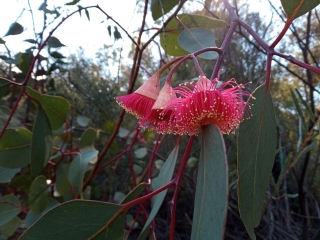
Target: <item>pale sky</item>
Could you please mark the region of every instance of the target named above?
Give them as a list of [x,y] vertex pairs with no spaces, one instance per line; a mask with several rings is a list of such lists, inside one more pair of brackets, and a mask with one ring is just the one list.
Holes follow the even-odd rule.
[[[91,20],[89,22],[83,10],[82,17],[77,13],[63,23],[53,35],[59,39],[66,47],[61,48],[60,52],[66,55],[76,52],[79,46],[83,46],[85,55],[89,57],[94,57],[96,52],[105,44],[110,45],[115,41],[109,37],[107,29],[108,24],[112,26],[112,33],[114,24],[111,20],[106,20],[106,17],[98,9],[90,9],[89,11]],[[10,24],[16,21],[24,27],[24,31],[21,35],[8,36],[3,38],[6,42],[9,49],[16,53],[25,50],[33,45],[22,40],[34,38],[31,15],[29,11],[28,0],[0,0],[1,7],[0,10],[0,37],[4,36],[8,30]],[[141,20],[142,14],[137,14],[136,4],[137,0],[81,0],[79,3],[82,7],[96,5],[98,4],[102,9],[110,15],[124,27],[130,34],[137,35],[135,31]],[[73,0],[47,0],[48,10],[53,10],[55,6],[63,6],[64,11],[58,20],[54,21],[50,28],[51,29],[59,23],[62,17],[78,9],[77,6],[64,6],[62,5]],[[36,32],[41,31],[43,24],[43,12],[38,10],[39,6],[42,4],[43,0],[29,0],[34,14]],[[268,0],[261,0],[259,1],[248,1],[252,5],[252,9],[257,11],[264,9],[261,13],[262,17],[266,13],[265,9],[268,8]],[[116,42],[115,47],[131,47],[131,41],[121,32],[124,42],[120,41]],[[202,9],[202,5],[197,1],[191,1],[186,4],[195,8]],[[149,13],[147,20],[148,27],[152,27],[154,22]],[[0,54],[6,53],[6,48],[0,43]],[[47,36],[48,32],[44,34]]]
[[[85,53],[92,57],[97,50],[105,44],[110,45],[115,41],[109,37],[107,29],[108,24],[112,26],[112,33],[114,24],[111,20],[106,21],[106,16],[101,13],[98,9],[89,9],[90,21],[89,22],[83,10],[82,17],[77,13],[63,23],[53,35],[68,47],[60,48],[64,52],[74,53],[81,46],[85,49]],[[32,24],[32,20],[27,0],[11,0],[1,4],[0,13],[0,38],[5,35],[11,23],[15,22],[25,7],[25,10],[17,22],[23,26],[25,31],[21,35],[8,36],[3,38],[6,42],[9,49],[15,51],[23,51],[33,45],[22,41],[25,39],[34,38],[34,34]],[[135,8],[135,1],[127,0],[120,0],[116,1],[112,0],[82,0],[78,3],[83,7],[87,6],[98,5],[125,28],[131,27],[128,31],[132,33],[133,29],[140,20],[134,12]],[[43,24],[43,15],[42,11],[37,10],[44,0],[30,0],[33,11],[35,22],[36,32],[41,31]],[[47,0],[48,9],[53,10],[53,6],[60,6],[72,0]],[[70,13],[78,9],[77,6],[62,6]],[[55,20],[50,28],[56,26],[61,19],[61,16],[57,22]],[[0,45],[0,52],[6,51],[3,45]],[[116,46],[120,47],[123,41],[117,41]],[[128,40],[124,33],[121,33],[124,40]],[[68,12],[63,12],[62,16],[66,16]],[[131,44],[130,41],[126,43]]]

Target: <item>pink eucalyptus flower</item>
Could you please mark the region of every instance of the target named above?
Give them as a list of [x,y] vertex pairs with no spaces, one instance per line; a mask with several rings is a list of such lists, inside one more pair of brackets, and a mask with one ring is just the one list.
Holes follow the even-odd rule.
[[162,114],[166,114],[170,111],[170,119],[171,125],[174,125],[174,129],[168,129],[170,131],[180,135],[197,135],[202,125],[214,124],[218,126],[223,133],[231,133],[239,125],[245,115],[249,113],[248,111],[247,104],[242,98],[242,96],[248,96],[251,94],[241,89],[245,87],[241,84],[237,84],[233,78],[219,86],[218,85],[219,81],[215,79],[211,81],[204,76],[200,76],[199,81],[195,83],[193,82],[182,85],[174,89],[174,92],[180,96],[179,98],[175,98],[170,100]]
[[160,90],[160,72],[158,72],[151,77],[139,88],[133,93],[128,95],[120,96],[116,97],[116,102],[123,108],[128,112],[134,115],[139,119],[143,118],[149,113],[157,98],[159,94]]
[[169,101],[176,98],[176,94],[174,93],[170,83],[169,81],[166,81],[163,87],[160,92],[158,97],[155,102],[148,114],[140,121],[140,125],[146,127],[154,129],[156,132],[161,133],[167,133],[171,132],[172,127],[173,127],[170,121],[169,121],[171,113],[171,111],[167,110],[164,115],[163,111],[165,107]]

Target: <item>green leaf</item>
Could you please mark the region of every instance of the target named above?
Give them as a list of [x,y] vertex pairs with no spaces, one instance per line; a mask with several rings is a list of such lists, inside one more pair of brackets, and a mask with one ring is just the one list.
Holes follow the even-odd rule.
[[116,26],[114,26],[114,37],[115,41],[116,41],[122,38],[121,35]]
[[[175,166],[178,155],[179,146],[177,145],[173,150],[168,157],[161,170],[159,173],[158,177],[154,179],[153,180],[152,187],[153,185],[153,190],[155,190],[170,182],[171,181]],[[149,232],[150,225],[152,221],[156,215],[164,199],[167,192],[167,190],[164,190],[152,198],[152,209],[146,222],[144,227],[139,236],[138,240],[142,240],[146,238]]]
[[161,170],[162,166],[163,168],[164,161],[160,159],[156,160],[155,160],[154,164],[156,168],[156,169]]
[[[185,30],[183,26],[174,18],[169,22],[165,28],[165,32],[160,34],[160,43],[162,47],[169,55],[176,56],[181,56],[190,53],[185,50],[179,45],[178,40],[180,33]],[[227,27],[228,23],[224,21],[213,18],[208,17],[199,15],[183,14],[177,15],[181,21],[189,28],[202,28],[213,29]]]
[[9,169],[1,167],[0,168],[0,183],[6,183],[10,182],[12,178],[16,175],[16,173],[20,172],[21,168]]
[[[119,205],[101,202],[77,200],[67,202],[56,207],[48,212],[25,232],[20,238],[20,240],[43,239],[49,240],[64,239],[87,239],[101,229],[116,212],[118,212],[121,207]],[[105,238],[99,238],[104,240]]]
[[[243,121],[240,125],[238,140],[238,193],[239,209],[241,218],[251,239],[255,239],[254,228],[258,227],[263,209],[265,196],[268,183],[274,161],[277,138],[275,117],[273,105],[271,96],[265,85],[263,85],[256,89],[250,101],[252,105],[252,117],[248,120]],[[256,101],[252,101],[255,97]]]
[[31,171],[34,176],[40,173],[42,169],[49,159],[52,149],[53,145],[52,132],[51,128],[50,123],[45,113],[41,107],[39,107],[35,121],[33,131],[31,146]]
[[174,19],[169,22],[165,28],[165,32],[160,34],[160,43],[162,47],[166,52],[168,54],[174,56],[181,56],[186,55],[189,53],[187,51],[180,47],[179,43],[178,42],[178,38],[182,30],[177,28],[179,23]]
[[[108,32],[108,33],[111,39],[111,26],[109,24],[107,28]],[[110,120],[109,119],[109,121],[110,121]]]
[[300,195],[298,193],[296,194],[286,194],[286,197],[291,198],[296,198]]
[[151,9],[153,20],[156,20],[162,16],[162,15],[167,13],[176,6],[179,2],[179,0],[152,0],[151,3]]
[[43,176],[39,176],[34,179],[34,180],[31,185],[29,195],[29,205],[31,206],[32,214],[34,215],[38,215],[43,212],[46,208],[48,203],[47,195],[48,189],[47,191],[48,184],[47,186],[46,178]]
[[124,227],[124,214],[120,214],[109,226],[106,231],[106,234],[104,239],[121,240],[125,239],[124,238],[124,232],[125,234]]
[[6,41],[1,38],[0,39],[0,44],[5,44]]
[[61,15],[60,14],[56,9],[52,10],[50,10],[45,7],[46,8],[41,9],[44,13],[54,15],[52,14],[56,15],[55,18],[57,18]]
[[42,10],[46,9],[47,5],[47,0],[43,0],[45,1],[39,6],[38,10]]
[[1,227],[0,226],[0,231],[4,237],[9,237],[19,228],[22,223],[22,222],[19,217],[15,217]]
[[136,164],[135,163],[133,167],[134,171],[135,176],[136,175],[140,175],[142,173],[143,169],[142,167]]
[[226,219],[228,200],[228,174],[226,152],[223,138],[219,128],[215,125],[209,125],[202,128],[202,143],[199,162],[197,183],[196,190],[194,209],[191,239],[195,240],[198,239],[223,239]]
[[[178,15],[179,19],[189,28],[200,28],[215,29],[228,27],[229,25],[228,23],[222,20],[201,15],[191,14],[182,14]],[[180,31],[184,30],[184,28],[179,22],[178,24],[178,28]],[[177,21],[175,18],[174,21]]]
[[26,174],[24,175],[18,175],[14,177],[11,181],[11,185],[16,188],[20,190],[22,190],[26,192],[29,192],[31,184],[32,184],[33,178],[31,175]]
[[38,43],[37,42],[36,40],[32,39],[26,39],[23,41],[28,42],[34,44]]
[[107,132],[112,132],[114,128],[116,125],[117,124],[113,121],[107,119],[104,125],[103,130]]
[[29,228],[31,226],[47,212],[53,208],[59,205],[60,204],[57,200],[50,198],[47,205],[46,209],[40,214],[35,216],[34,213],[33,215],[31,210],[30,209],[25,218],[24,222],[27,228]]
[[24,167],[30,163],[30,149],[32,133],[28,130],[24,128],[20,128],[16,130],[12,129],[6,129],[4,134],[0,140],[0,166],[2,167],[11,169],[16,168],[20,168]]
[[62,162],[57,166],[56,177],[55,187],[57,192],[62,196],[63,196],[69,193],[71,186],[70,182],[68,181],[68,177],[69,165],[71,164],[64,163]]
[[125,198],[125,194],[122,192],[119,191],[115,192],[113,199],[115,203],[119,203]]
[[304,100],[302,96],[298,90],[299,89],[295,89],[296,92],[300,99],[300,100],[305,107],[307,111],[307,113],[312,121],[314,122],[315,121],[315,117],[309,106],[305,100]]
[[49,47],[54,48],[59,48],[64,46],[66,45],[62,44],[58,38],[51,36],[53,37],[50,37],[47,43]]
[[12,63],[13,59],[8,57],[4,55],[0,55],[0,59],[1,59],[7,62],[8,63]]
[[79,2],[81,1],[79,0],[74,0],[71,2],[69,2],[64,5],[74,5],[78,3]]
[[97,138],[97,132],[96,130],[92,128],[88,128],[82,133],[79,144],[80,147],[91,146],[93,147],[94,143]]
[[[0,106],[0,129],[4,129],[3,128],[11,112],[12,111],[8,108],[3,106]],[[10,121],[8,126],[11,127],[16,127],[20,125],[22,123],[14,116],[12,116],[11,121]]]
[[82,194],[82,199],[86,200],[90,200],[91,198],[92,187],[90,185],[86,187]]
[[118,136],[124,138],[128,136],[130,132],[128,129],[121,127],[119,129]]
[[[299,10],[298,9],[296,16],[295,14],[294,18],[299,18],[297,17],[301,16],[310,11],[318,5],[320,4],[320,2],[319,0],[281,0],[281,3],[284,10],[286,14],[287,18],[291,18],[294,12],[298,7],[299,7]],[[303,2],[301,6],[300,7],[299,6],[299,4],[301,1]]]
[[318,142],[314,142],[312,143],[307,146],[299,153],[298,158],[299,159],[305,154],[310,151],[315,147],[318,146]]
[[82,17],[81,10],[82,10],[82,6],[78,5],[77,5],[79,12],[80,17]]
[[[191,53],[195,52],[201,49],[208,47],[215,47],[215,38],[213,33],[211,30],[204,28],[192,28],[194,29],[184,30],[182,31],[178,38],[178,42],[181,47],[185,50]],[[198,56],[202,58],[212,60],[212,59],[216,59],[218,55],[216,52],[206,52],[199,55]]]
[[292,97],[296,108],[302,122],[302,125],[305,132],[309,131],[308,130],[304,115],[303,114],[297,99],[293,91],[290,88],[291,95]]
[[21,212],[22,211],[18,208],[21,206],[20,202],[18,198],[12,195],[5,195],[4,197],[0,198],[0,202],[4,202],[0,204],[0,226],[2,226],[9,222],[11,220]]
[[131,214],[127,214],[126,217],[125,222],[126,226],[131,227],[133,228],[131,229],[134,229],[138,227],[139,225],[139,224]]
[[19,23],[15,22],[11,24],[8,31],[7,32],[4,36],[15,35],[21,34],[23,32],[23,28]]
[[[10,89],[10,81],[9,81],[5,79],[1,79],[0,77],[0,99],[5,96],[6,96],[11,92]],[[0,116],[1,118],[1,113]],[[0,107],[2,107],[1,105]]]
[[147,154],[147,148],[143,147],[144,148],[140,148],[134,151],[134,153],[136,157],[142,159],[140,158],[144,158]]
[[195,167],[198,163],[200,161],[198,159],[194,157],[190,157],[187,162],[187,167],[191,168]]
[[82,190],[82,185],[85,171],[91,159],[95,158],[98,154],[98,150],[91,150],[81,153],[81,152],[77,155],[76,156],[71,163],[69,168],[68,177],[69,182],[73,185],[75,193],[80,193]]
[[56,51],[52,52],[51,51],[50,55],[55,58],[58,59],[66,58],[62,55],[62,54]]
[[89,124],[91,120],[91,119],[85,116],[77,116],[77,117],[76,119],[78,124],[82,127],[87,127]]
[[90,18],[89,11],[86,9],[85,9],[85,13],[87,17],[87,18],[90,22]]
[[33,57],[31,53],[25,52],[20,52],[15,55],[15,62],[14,62],[19,69],[24,73],[27,73],[30,67],[31,63]]
[[45,95],[44,93],[43,95],[29,87],[26,88],[26,89],[28,93],[33,99],[37,100],[36,104],[40,103],[49,120],[52,129],[55,130],[61,127],[64,122],[65,122],[70,109],[70,107],[69,102],[65,99],[61,97],[57,96]]
[[145,189],[146,187],[150,185],[151,184],[145,183],[140,183],[140,184],[136,186],[133,190],[129,192],[125,198],[121,201],[121,204],[124,204],[131,201],[132,200],[136,199]]

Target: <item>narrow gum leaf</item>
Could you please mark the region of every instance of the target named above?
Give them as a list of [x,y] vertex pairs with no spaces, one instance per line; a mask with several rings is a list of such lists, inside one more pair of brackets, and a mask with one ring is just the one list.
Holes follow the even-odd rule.
[[202,128],[202,143],[199,162],[197,183],[194,210],[194,214],[192,228],[192,233],[191,240],[204,239],[223,239],[225,227],[228,199],[228,168],[224,141],[221,133],[218,127],[214,125],[208,125]]
[[41,170],[48,161],[52,151],[53,143],[52,132],[51,128],[50,123],[45,113],[41,107],[38,110],[36,118],[34,125],[32,138],[31,149],[31,171],[33,175],[39,174]]
[[240,216],[251,239],[256,239],[254,228],[258,226],[263,210],[267,187],[275,157],[277,138],[275,115],[271,96],[265,85],[261,85],[253,94],[253,98],[250,99],[251,104],[253,104],[251,109],[252,115],[250,119],[244,121],[240,124],[238,140],[238,201]]
[[[315,8],[316,6],[320,4],[319,0],[285,0],[281,0],[281,3],[284,10],[286,14],[287,18],[291,18],[296,9],[297,9],[297,12],[294,18],[297,18],[301,16]],[[299,7],[299,5],[301,1],[302,1],[302,3]]]

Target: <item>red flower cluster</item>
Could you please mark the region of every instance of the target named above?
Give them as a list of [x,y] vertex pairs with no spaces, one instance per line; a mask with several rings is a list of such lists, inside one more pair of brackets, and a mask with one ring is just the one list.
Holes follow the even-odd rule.
[[202,125],[214,124],[218,126],[223,133],[230,133],[237,127],[245,116],[249,116],[249,110],[247,104],[241,97],[250,95],[247,91],[243,90],[244,86],[235,82],[234,78],[218,86],[220,82],[216,79],[211,81],[204,76],[200,76],[199,81],[187,83],[179,86],[173,89],[168,80],[157,96],[153,96],[152,99],[156,99],[153,105],[149,104],[143,106],[137,103],[142,101],[140,96],[133,100],[133,94],[128,95],[117,98],[118,102],[123,107],[129,112],[134,114],[141,118],[140,123],[142,126],[154,129],[157,133],[170,133],[182,135],[197,135]]

